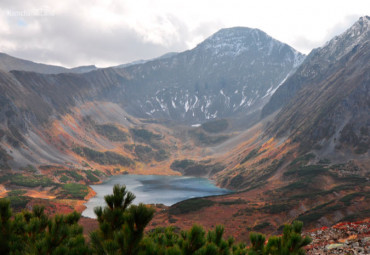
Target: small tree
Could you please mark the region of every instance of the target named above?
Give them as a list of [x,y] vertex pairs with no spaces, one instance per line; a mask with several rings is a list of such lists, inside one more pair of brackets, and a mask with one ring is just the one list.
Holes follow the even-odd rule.
[[12,212],[10,208],[10,201],[7,199],[1,199],[0,202],[0,254],[8,254],[10,250],[10,241],[12,237],[12,232],[11,223],[10,219],[12,215]]
[[105,201],[107,205],[104,209],[102,207],[98,207],[94,210],[99,222],[99,230],[92,232],[90,236],[93,248],[97,254],[119,254],[136,255],[140,250],[140,243],[143,237],[144,229],[153,217],[154,213],[154,209],[148,207],[143,204],[135,205],[131,205],[135,197],[132,193],[127,191],[125,186],[115,185],[113,189],[113,194],[105,196]]
[[285,225],[284,228],[282,237],[274,236],[270,237],[268,241],[267,245],[265,245],[265,236],[261,234],[257,233],[251,233],[250,238],[252,246],[248,252],[248,254],[253,255],[302,255],[306,253],[303,247],[309,244],[312,240],[308,236],[302,237],[301,233],[303,227],[303,223],[299,221],[295,221],[290,225]]

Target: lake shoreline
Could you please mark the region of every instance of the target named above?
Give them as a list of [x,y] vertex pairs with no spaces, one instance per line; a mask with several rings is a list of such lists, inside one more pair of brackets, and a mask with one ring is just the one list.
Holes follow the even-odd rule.
[[82,216],[90,218],[95,218],[93,212],[93,208],[97,206],[105,206],[104,196],[112,193],[113,186],[116,184],[125,185],[128,191],[132,192],[136,197],[134,204],[140,203],[169,206],[185,200],[194,198],[230,194],[232,191],[218,187],[216,185],[213,181],[207,178],[188,176],[177,176],[155,175],[137,175],[125,174],[111,176],[99,184],[89,185],[89,187],[97,194],[85,203],[86,209],[82,212]]

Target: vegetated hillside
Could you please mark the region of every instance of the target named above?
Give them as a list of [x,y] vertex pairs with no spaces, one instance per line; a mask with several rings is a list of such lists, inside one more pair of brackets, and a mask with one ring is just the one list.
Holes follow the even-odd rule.
[[10,71],[14,70],[34,72],[47,74],[70,73],[83,73],[98,69],[94,65],[84,66],[77,67],[69,69],[61,66],[49,65],[34,62],[13,57],[9,55],[4,53],[0,53],[0,69],[6,71]]
[[[235,194],[184,201],[172,206],[169,211],[158,217],[159,221],[168,220],[169,223],[188,225],[194,219],[208,226],[220,222],[228,227],[226,231],[236,232],[241,237],[254,230],[270,233],[277,231],[282,224],[297,219],[303,221],[308,228],[326,226],[342,221],[369,218],[370,214],[369,143],[368,131],[370,122],[369,118],[370,50],[369,38],[356,34],[360,40],[351,48],[343,47],[344,52],[339,51],[340,58],[331,61],[330,71],[323,73],[321,79],[316,82],[311,81],[301,88],[278,114],[269,118],[265,129],[260,124],[232,139],[241,139],[240,144],[227,153],[218,155],[218,160],[224,164],[225,168],[214,175],[214,179],[222,186],[237,190]],[[333,43],[346,44],[340,40],[348,40],[342,35],[335,38],[319,51],[326,52],[333,48]],[[356,31],[359,25],[368,26],[364,21],[367,17],[361,19],[345,32]],[[315,54],[318,63],[327,63],[327,54],[319,55]],[[183,211],[184,207],[192,207],[193,211]],[[240,227],[243,223],[249,226],[247,230]],[[367,35],[369,30],[359,30]],[[305,68],[304,62],[300,68]]]

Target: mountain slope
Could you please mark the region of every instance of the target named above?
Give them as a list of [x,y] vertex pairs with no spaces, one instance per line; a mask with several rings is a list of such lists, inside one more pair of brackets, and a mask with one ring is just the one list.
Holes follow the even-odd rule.
[[282,84],[270,100],[264,107],[262,111],[262,117],[272,113],[287,104],[302,87],[321,82],[329,75],[335,73],[338,67],[332,66],[339,62],[344,62],[347,55],[353,50],[355,51],[357,47],[360,47],[368,41],[370,37],[370,31],[369,24],[370,16],[365,16],[360,18],[357,22],[341,35],[335,37],[324,46],[313,50],[307,57],[297,71]]
[[[267,132],[278,136],[289,135],[292,139],[300,142],[306,151],[310,149],[316,144],[323,156],[333,156],[338,155],[340,150],[346,150],[351,148],[358,154],[366,153],[370,146],[369,133],[370,71],[370,17],[363,17],[343,34],[333,39],[325,46],[307,56],[309,61],[302,64],[300,70],[311,70],[314,58],[316,65],[321,65],[314,79],[308,78],[295,88],[302,87],[296,94],[278,114],[268,127]],[[299,71],[290,78],[299,79],[303,73]],[[281,86],[287,88],[291,83],[287,82]],[[351,153],[347,150],[345,154]]]

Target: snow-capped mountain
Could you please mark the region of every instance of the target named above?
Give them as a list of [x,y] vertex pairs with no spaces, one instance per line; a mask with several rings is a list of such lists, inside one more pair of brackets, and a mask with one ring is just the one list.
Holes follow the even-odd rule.
[[129,83],[112,91],[111,96],[125,104],[127,111],[140,117],[169,119],[179,121],[189,121],[193,123],[203,122],[210,119],[228,117],[234,117],[240,114],[244,116],[258,111],[292,70],[302,62],[304,56],[289,46],[272,38],[260,30],[240,27],[220,30],[193,49],[164,59],[159,59],[139,65],[130,66],[121,70],[130,76]]

